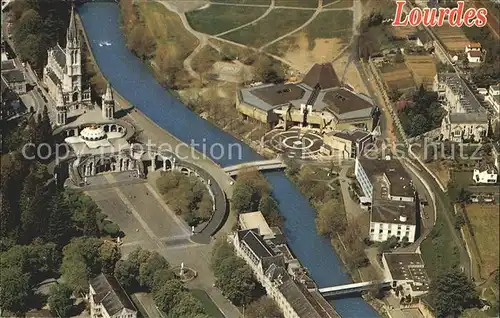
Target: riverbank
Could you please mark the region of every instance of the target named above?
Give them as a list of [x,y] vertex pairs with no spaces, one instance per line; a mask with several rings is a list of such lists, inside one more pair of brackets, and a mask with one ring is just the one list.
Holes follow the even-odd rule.
[[[211,65],[207,65],[205,71],[197,77],[191,77],[183,65],[186,55],[193,53],[197,41],[184,27],[176,13],[168,10],[165,6],[155,2],[133,4],[134,10],[127,8],[131,5],[129,0],[122,0],[120,7],[122,16],[121,27],[130,50],[147,65],[159,83],[177,97],[183,104],[203,118],[250,146],[255,151],[265,157],[269,156],[261,145],[261,140],[267,131],[267,127],[262,123],[251,120],[244,120],[235,109],[234,100],[240,84],[213,79],[217,72],[211,68],[216,63],[225,63],[229,65],[241,65],[239,61],[235,64],[227,58],[225,54],[216,52],[209,55],[211,47],[207,45],[193,56],[196,60],[205,59],[212,61]],[[149,53],[144,53],[144,48],[135,49],[130,45],[145,45],[134,41],[138,29],[129,27],[123,23],[123,19],[130,21],[140,20],[144,25],[140,30],[146,38],[151,38],[155,45],[155,49],[149,48]],[[176,31],[155,31],[152,25],[166,25],[167,29]],[[248,51],[252,56],[252,61],[257,59],[257,53]],[[168,47],[178,47],[174,51],[165,49]],[[224,51],[228,51],[229,44],[225,44]]]
[[[120,13],[116,4],[95,2],[82,5],[79,10],[97,62],[102,72],[113,83],[113,87],[159,126],[187,144],[193,141],[198,141],[192,146],[199,150],[208,149],[214,146],[228,150],[225,154],[216,153],[209,156],[221,166],[226,167],[236,164],[262,160],[260,156],[248,146],[201,118],[175,99],[157,82],[144,64],[127,49],[123,35],[120,29]],[[321,287],[331,286],[348,283],[349,279],[346,275],[340,262],[327,239],[316,234],[314,220],[314,211],[306,198],[304,198],[288,178],[282,172],[267,172],[263,174],[271,185],[279,206],[280,213],[285,217],[284,234],[292,251],[311,274],[312,279]],[[331,302],[342,317],[378,317],[377,313],[360,297],[337,299]],[[100,47],[97,43],[108,40],[113,45]],[[238,145],[231,149],[230,145]]]

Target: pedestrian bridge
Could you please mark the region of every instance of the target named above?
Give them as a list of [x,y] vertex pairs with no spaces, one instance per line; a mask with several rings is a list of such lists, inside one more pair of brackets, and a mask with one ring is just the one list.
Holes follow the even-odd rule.
[[247,169],[256,169],[260,171],[279,170],[286,168],[286,166],[281,159],[272,159],[270,160],[265,160],[257,161],[246,163],[239,164],[227,167],[223,169],[225,173],[229,174],[231,176],[236,176],[240,172]]
[[366,291],[375,286],[382,288],[386,288],[391,286],[393,280],[386,279],[381,281],[372,281],[357,283],[353,283],[335,286],[322,288],[318,289],[318,290],[324,297],[342,295],[361,292]]

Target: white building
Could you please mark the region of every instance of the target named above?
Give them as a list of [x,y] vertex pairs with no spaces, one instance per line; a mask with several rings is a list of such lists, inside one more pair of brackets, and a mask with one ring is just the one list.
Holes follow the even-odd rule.
[[430,281],[425,269],[425,266],[420,254],[416,253],[384,253],[382,259],[385,277],[393,281],[393,291],[399,290],[399,297],[406,295],[413,297],[422,295],[428,292]]
[[91,98],[90,92],[90,88],[83,89],[82,82],[81,44],[76,24],[74,9],[71,12],[70,22],[66,36],[66,45],[64,49],[58,44],[49,50],[47,64],[43,71],[43,81],[49,93],[54,100],[58,99],[59,91],[62,91],[64,105],[70,105],[74,104],[77,109],[80,102],[90,102]]
[[245,260],[252,270],[256,278],[266,291],[267,295],[273,299],[282,312],[285,318],[329,318],[338,317],[338,315],[327,301],[321,296],[312,280],[306,275],[304,270],[290,252],[286,244],[286,240],[277,228],[270,229],[260,211],[240,214],[239,219],[240,230],[234,233],[231,238],[237,255]]
[[443,119],[441,125],[441,133],[443,140],[449,140],[457,142],[471,141],[472,142],[480,142],[488,133],[489,126],[487,113],[471,91],[457,74],[453,73],[441,73],[436,75],[433,86],[434,90],[438,92],[439,98],[448,112]]
[[410,243],[415,241],[417,235],[416,231],[418,204],[415,200],[415,190],[411,179],[402,165],[399,161],[388,158],[381,160],[361,158],[357,158],[355,165],[355,174],[358,182],[362,190],[364,197],[360,198],[360,202],[367,202],[371,203],[369,236],[372,241],[382,242],[394,236],[401,240],[406,237]]
[[101,274],[90,281],[89,288],[89,293],[90,317],[93,318],[137,318],[137,310],[136,308],[125,291],[114,276],[110,276]]
[[500,113],[500,84],[496,84],[498,85],[491,85],[488,90],[488,94],[485,98],[487,102],[489,102],[493,109],[495,110],[497,114]]
[[465,52],[469,63],[481,63],[482,52],[480,43],[471,43],[465,47]]
[[476,184],[496,184],[498,179],[498,173],[496,167],[492,165],[488,164],[479,164],[474,168],[473,173],[473,179]]

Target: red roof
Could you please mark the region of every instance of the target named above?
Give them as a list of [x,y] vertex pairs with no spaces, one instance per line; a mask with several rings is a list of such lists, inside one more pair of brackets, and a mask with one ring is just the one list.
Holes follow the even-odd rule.
[[468,53],[470,57],[481,57],[481,52],[477,51],[469,51]]

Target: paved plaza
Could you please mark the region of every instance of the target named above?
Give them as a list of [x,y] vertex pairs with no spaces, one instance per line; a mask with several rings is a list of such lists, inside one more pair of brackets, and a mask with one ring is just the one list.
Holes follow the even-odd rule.
[[302,159],[315,159],[319,154],[323,141],[322,136],[313,131],[302,131],[299,129],[291,129],[286,131],[282,130],[274,130],[268,133],[264,138],[265,146],[276,152],[284,155],[289,158]]

